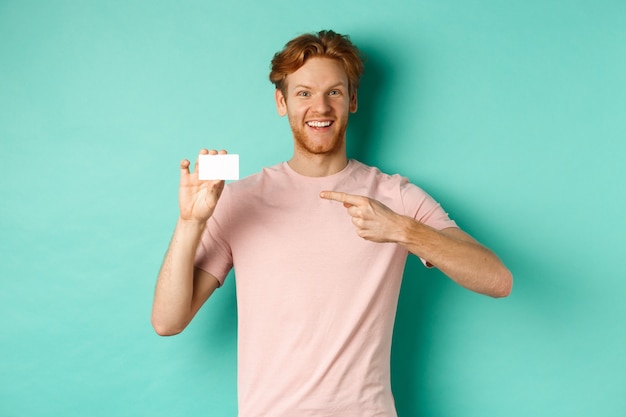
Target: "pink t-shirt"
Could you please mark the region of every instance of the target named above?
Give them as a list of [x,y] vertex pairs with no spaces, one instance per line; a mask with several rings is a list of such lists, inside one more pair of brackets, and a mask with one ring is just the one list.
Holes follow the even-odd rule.
[[240,417],[314,417],[333,416],[350,417],[397,416],[390,385],[390,355],[392,334],[398,297],[407,251],[398,244],[369,242],[359,237],[342,203],[319,198],[320,190],[331,190],[366,196],[376,199],[398,213],[410,216],[438,230],[457,226],[431,197],[401,176],[391,176],[351,159],[344,170],[328,177],[305,177],[293,171],[287,163],[282,163],[239,181],[227,185],[203,236],[196,258],[196,266],[216,276],[221,284],[234,264],[238,311],[238,385]]

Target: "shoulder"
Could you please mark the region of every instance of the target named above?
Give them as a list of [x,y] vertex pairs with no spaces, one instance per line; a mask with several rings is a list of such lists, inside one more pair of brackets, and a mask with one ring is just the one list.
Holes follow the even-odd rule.
[[276,181],[285,175],[284,163],[280,163],[273,166],[264,168],[260,171],[236,181],[231,182],[226,184],[225,189],[230,193],[248,193],[263,188],[271,181]]
[[397,211],[405,214],[414,213],[416,208],[423,207],[425,202],[433,199],[423,189],[413,183],[406,177],[397,173],[391,174],[383,172],[377,167],[369,166],[358,161],[354,161],[354,177],[368,189],[367,195],[380,201]]
[[369,183],[374,183],[380,186],[399,189],[410,183],[408,178],[397,173],[391,174],[381,171],[378,167],[370,166],[356,160],[351,160],[354,167],[351,175],[360,180]]
[[250,213],[250,210],[255,209],[264,205],[264,199],[271,195],[277,184],[276,178],[280,178],[284,169],[280,163],[271,167],[267,167],[258,172],[238,180],[226,183],[218,204],[212,217],[219,219],[224,222],[228,219],[235,218],[241,213]]

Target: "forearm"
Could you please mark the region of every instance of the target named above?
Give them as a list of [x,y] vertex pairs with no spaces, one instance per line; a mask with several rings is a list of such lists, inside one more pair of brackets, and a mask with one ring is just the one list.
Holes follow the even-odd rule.
[[449,277],[462,286],[475,292],[495,297],[504,297],[510,293],[512,285],[512,277],[510,272],[495,254],[459,229],[453,228],[438,231],[411,218],[402,216],[399,222],[401,226],[397,241],[409,251],[425,260],[430,264],[436,267]]
[[361,238],[375,242],[393,242],[402,245],[410,252],[420,257],[439,269],[456,282],[473,291],[495,297],[507,296],[511,290],[512,282],[511,274],[494,253],[477,242],[470,236],[458,228],[450,228],[438,231],[410,217],[400,215],[378,201],[364,196],[353,195],[335,191],[321,191],[320,198],[342,202],[350,216],[358,234]]
[[159,273],[155,293],[152,314],[152,323],[157,333],[163,335],[176,334],[183,330],[192,317],[192,304],[194,289],[194,258],[205,224],[200,222],[186,221],[179,219]]

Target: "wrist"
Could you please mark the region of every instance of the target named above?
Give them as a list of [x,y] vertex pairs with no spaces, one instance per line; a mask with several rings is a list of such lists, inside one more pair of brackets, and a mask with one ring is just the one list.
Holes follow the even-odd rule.
[[178,226],[183,229],[191,231],[197,230],[198,231],[202,231],[206,225],[206,220],[188,219],[179,216],[178,221]]
[[414,223],[415,223],[414,219],[410,218],[406,216],[399,216],[399,220],[397,224],[397,228],[396,239],[397,243],[404,245],[409,244],[411,239],[412,232],[411,232],[414,227]]
[[402,216],[398,224],[397,239],[397,243],[406,247],[415,245],[424,239],[424,233],[428,231],[429,227],[411,217],[406,216]]

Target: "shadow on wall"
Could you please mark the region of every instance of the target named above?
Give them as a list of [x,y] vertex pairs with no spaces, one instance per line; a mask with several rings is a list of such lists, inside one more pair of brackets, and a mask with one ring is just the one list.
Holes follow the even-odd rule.
[[[439,299],[445,284],[443,275],[437,271],[426,270],[419,259],[410,254],[405,270],[394,330],[391,370],[392,374],[392,384],[398,415],[405,417],[419,417],[428,415],[428,402],[425,398],[427,383],[423,378],[428,359],[429,318]],[[391,91],[395,73],[394,60],[375,48],[359,42],[360,49],[366,54],[366,65],[359,92],[358,112],[351,116],[347,142],[348,156],[368,164],[376,159],[374,152],[382,147],[381,141],[386,137],[385,129],[388,110],[381,106],[390,101],[385,98],[386,93]]]
[[387,85],[391,71],[391,67],[384,67],[383,64],[389,64],[389,60],[377,51],[359,45],[365,56],[365,70],[358,93],[358,111],[350,116],[350,124],[347,133],[347,153],[349,158],[356,159],[367,164],[371,164],[371,154],[378,146],[372,145],[382,137],[382,125],[383,121],[381,118],[384,114],[380,106],[382,94]]
[[445,285],[445,277],[438,270],[427,270],[417,257],[409,255],[405,270],[400,294],[393,338],[391,367],[392,385],[398,415],[405,417],[425,417],[432,414],[428,398],[428,383],[425,379],[429,358],[430,335],[433,330],[429,324],[436,309],[440,307],[440,301]]

